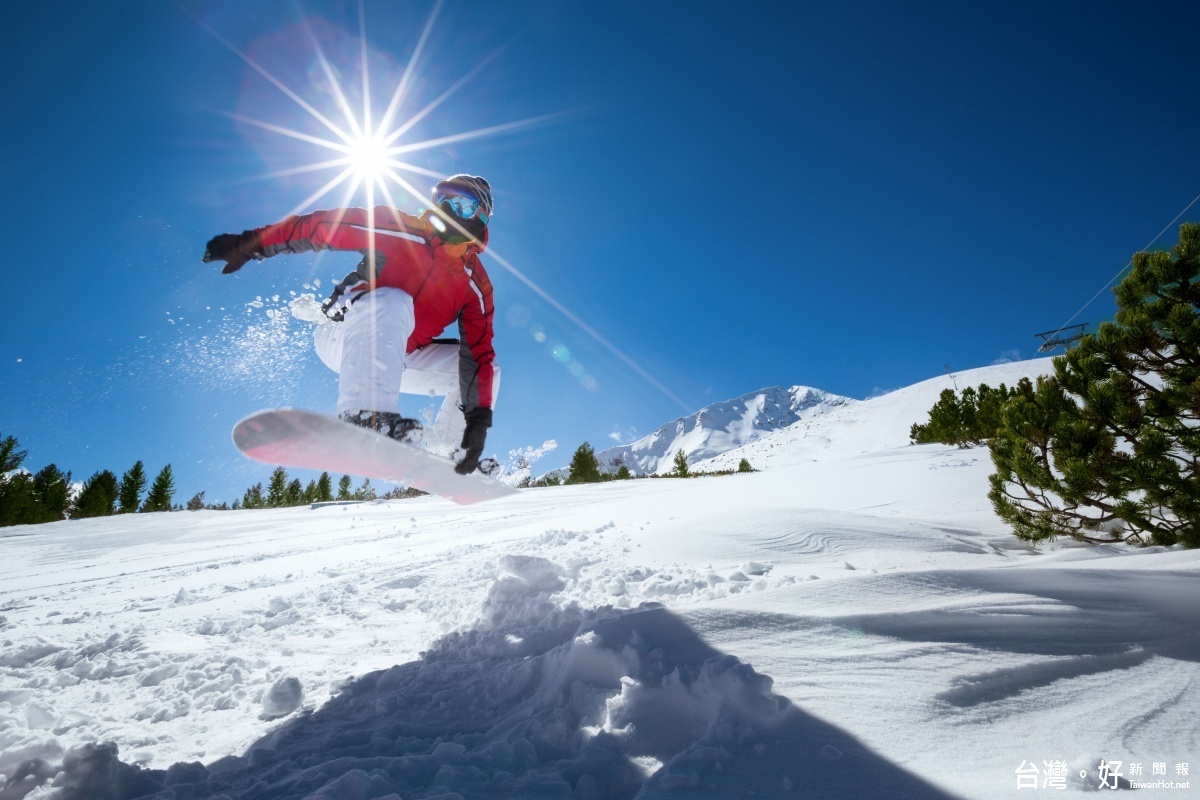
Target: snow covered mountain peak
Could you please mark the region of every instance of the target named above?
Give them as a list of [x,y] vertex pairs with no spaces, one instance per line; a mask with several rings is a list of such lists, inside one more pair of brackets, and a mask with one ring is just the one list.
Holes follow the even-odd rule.
[[616,469],[622,462],[635,474],[663,473],[672,470],[675,453],[682,450],[691,463],[706,459],[757,440],[775,431],[858,402],[853,399],[832,394],[812,387],[798,385],[787,388],[779,386],[765,388],[709,405],[692,414],[664,424],[648,435],[630,444],[609,448],[596,454],[603,469]]
[[1051,358],[1004,363],[962,371],[953,376],[944,374],[862,401],[852,401],[828,408],[829,413],[809,414],[792,424],[765,434],[703,460],[689,459],[690,465],[700,471],[718,471],[735,469],[744,457],[756,469],[769,469],[835,457],[851,457],[858,454],[882,451],[909,445],[911,425],[927,421],[930,408],[936,403],[942,391],[983,384],[1015,386],[1023,377],[1032,380],[1053,371]]

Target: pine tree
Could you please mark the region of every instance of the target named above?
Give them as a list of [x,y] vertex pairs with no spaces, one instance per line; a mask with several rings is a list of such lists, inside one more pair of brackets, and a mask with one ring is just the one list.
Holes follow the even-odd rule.
[[353,499],[361,501],[367,501],[377,499],[376,493],[370,482],[369,478],[364,478],[363,482],[355,491],[353,495]]
[[[937,402],[930,410],[928,423],[922,424],[913,424],[910,430],[910,440],[916,444],[941,443],[955,445],[962,448],[983,444],[995,436],[1002,423],[1002,410],[1009,397],[1025,389],[1019,384],[1017,389],[1011,391],[1002,383],[998,389],[993,389],[986,384],[981,384],[977,389],[966,386],[959,395],[949,388],[942,391]],[[1021,379],[1030,386],[1028,379]]]
[[70,473],[63,473],[52,462],[32,477],[32,507],[25,521],[34,524],[61,520],[66,517],[70,504]]
[[299,478],[294,478],[288,485],[286,491],[286,506],[296,506],[301,505],[305,502],[304,489],[302,482]]
[[690,471],[686,455],[682,449],[676,452],[673,462],[672,476],[682,478],[686,478],[690,476]]
[[381,499],[408,499],[428,495],[428,493],[410,486],[408,487],[397,487],[383,495]]
[[1171,252],[1137,253],[1130,274],[1115,288],[1118,308],[1114,322],[1104,322],[1096,333],[1084,336],[1073,350],[1054,359],[1055,374],[1013,398],[1004,406],[1003,427],[989,446],[996,469],[989,496],[998,515],[1013,525],[1017,536],[1031,542],[1065,536],[1088,542],[1129,542],[1200,547],[1200,361],[1200,224],[1181,225],[1179,243]]
[[340,501],[348,501],[353,499],[351,492],[352,478],[348,475],[343,475],[339,482],[337,498],[336,499]]
[[328,502],[333,500],[331,475],[327,472],[323,472],[317,482],[315,502]]
[[39,505],[36,498],[34,483],[31,475],[26,472],[18,472],[8,477],[0,487],[0,526],[7,526],[23,524],[34,524],[39,522]]
[[205,508],[204,500],[205,492],[203,490],[195,495],[188,502],[186,507],[188,511],[201,510]]
[[278,465],[273,472],[268,485],[267,494],[267,506],[273,508],[285,507],[288,503],[287,489],[288,485],[287,473],[284,467]]
[[95,473],[85,482],[75,503],[75,509],[72,516],[76,518],[107,516],[115,513],[118,494],[118,481],[114,473],[108,470],[103,470]]
[[738,473],[748,473],[754,471],[750,463],[747,458],[742,458],[739,462],[737,469]]
[[19,469],[27,456],[27,452],[19,450],[17,441],[12,435],[0,440],[0,526],[32,523],[35,512],[36,504],[32,479],[27,472],[14,472]]
[[263,492],[263,484],[260,481],[248,489],[245,493],[240,506],[245,509],[258,509],[265,508],[267,504]]
[[27,456],[27,451],[18,450],[18,442],[12,435],[0,440],[0,484],[6,479],[7,474],[19,468]]
[[627,480],[633,478],[629,469],[623,462],[619,467],[615,475],[615,479],[620,480]]
[[914,424],[910,430],[910,438],[915,444],[938,443],[952,444],[966,448],[969,438],[964,404],[953,389],[946,388],[940,394],[939,399],[929,411],[929,421],[924,425]]
[[979,392],[973,387],[968,386],[963,389],[958,404],[959,408],[960,426],[959,439],[955,444],[964,449],[968,448],[972,445],[981,443],[983,438],[978,428],[977,413],[977,407]]
[[156,477],[151,487],[141,511],[146,512],[163,512],[172,510],[172,500],[175,489],[171,465],[167,464]]
[[139,510],[141,503],[141,495],[145,488],[147,483],[143,462],[139,460],[122,477],[118,491],[119,513],[133,513]]
[[590,443],[585,441],[577,449],[573,455],[569,468],[569,472],[566,484],[599,482],[601,478],[598,460]]
[[[978,391],[975,415],[975,421],[977,436],[977,443],[982,443],[995,437],[1003,423],[1003,408],[1008,399],[1022,389],[1010,390],[1002,382],[997,389],[993,389],[986,384],[981,384]],[[1026,385],[1031,385],[1027,378],[1022,378]]]

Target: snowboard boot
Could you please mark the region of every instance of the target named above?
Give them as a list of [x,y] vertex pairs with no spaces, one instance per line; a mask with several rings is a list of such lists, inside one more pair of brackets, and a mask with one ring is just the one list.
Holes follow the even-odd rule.
[[420,446],[423,436],[423,429],[421,423],[415,420],[402,417],[399,413],[363,410],[356,412],[342,412],[338,419],[379,432],[397,441],[412,445]]
[[485,458],[480,460],[477,470],[478,471],[490,477],[495,476],[500,470],[500,464],[495,458]]

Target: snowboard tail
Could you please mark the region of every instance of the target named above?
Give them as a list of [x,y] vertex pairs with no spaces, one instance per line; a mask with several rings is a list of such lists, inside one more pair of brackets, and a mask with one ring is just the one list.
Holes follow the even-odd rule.
[[232,431],[234,445],[247,457],[264,463],[364,476],[411,486],[426,492],[444,497],[461,504],[469,504],[516,494],[515,489],[477,472],[465,476],[455,473],[453,461],[362,427],[313,412],[294,409],[278,409],[257,412],[239,421]]

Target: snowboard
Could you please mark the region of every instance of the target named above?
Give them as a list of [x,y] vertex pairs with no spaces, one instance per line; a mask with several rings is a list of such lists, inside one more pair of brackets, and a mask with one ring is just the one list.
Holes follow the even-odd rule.
[[406,485],[464,504],[471,504],[515,494],[517,490],[479,472],[461,476],[454,471],[454,462],[409,444],[396,441],[378,432],[314,412],[294,409],[261,410],[244,418],[235,425],[232,435],[235,446],[249,458],[270,464],[363,476]]

